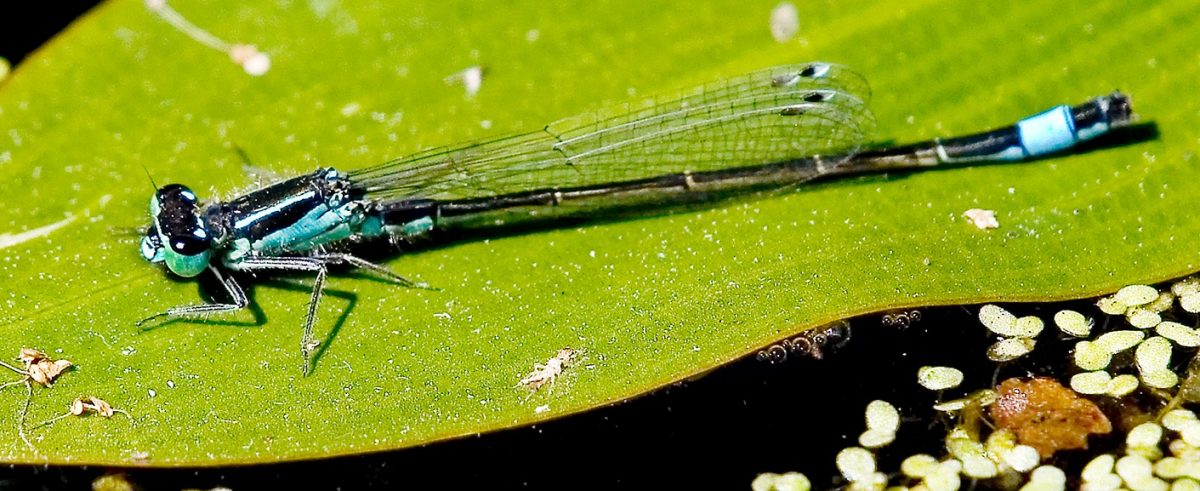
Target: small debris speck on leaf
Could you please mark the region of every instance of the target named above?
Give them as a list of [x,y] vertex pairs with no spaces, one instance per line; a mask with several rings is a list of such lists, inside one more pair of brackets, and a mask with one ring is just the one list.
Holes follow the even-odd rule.
[[973,208],[965,211],[962,215],[978,228],[983,230],[999,228],[1000,224],[997,219],[993,210],[989,210]]
[[782,2],[772,9],[770,17],[770,31],[773,38],[778,42],[782,43],[793,39],[799,31],[800,24],[799,13],[795,5],[790,2]]
[[446,83],[451,84],[461,84],[464,88],[467,97],[473,97],[478,93],[482,86],[484,75],[484,70],[482,66],[472,66],[445,78]]

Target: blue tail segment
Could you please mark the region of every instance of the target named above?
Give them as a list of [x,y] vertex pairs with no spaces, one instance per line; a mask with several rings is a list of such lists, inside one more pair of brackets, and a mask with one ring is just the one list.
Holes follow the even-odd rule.
[[1044,112],[1024,119],[1017,123],[1018,132],[1023,149],[1025,157],[1033,157],[1045,155],[1067,149],[1074,145],[1079,139],[1074,126],[1074,120],[1069,106],[1061,105]]
[[1025,118],[1014,125],[982,133],[936,141],[935,149],[939,163],[979,162],[984,161],[1016,161],[1045,156],[1068,149],[1079,143],[1107,133],[1111,129],[1129,124],[1132,120],[1133,115],[1129,98],[1119,91],[1109,95],[1098,97],[1081,105],[1073,106],[1060,105],[1038,114]]

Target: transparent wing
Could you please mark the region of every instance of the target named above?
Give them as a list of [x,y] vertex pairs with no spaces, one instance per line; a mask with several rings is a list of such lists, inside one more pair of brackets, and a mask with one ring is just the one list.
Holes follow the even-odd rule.
[[769,68],[643,103],[568,118],[548,125],[543,131],[510,136],[453,148],[435,149],[351,173],[350,178],[371,197],[381,199],[453,199],[481,197],[541,188],[579,186],[629,180],[687,171],[695,172],[768,163],[814,155],[851,155],[874,129],[874,120],[865,103],[870,91],[862,76],[834,64],[812,63]]

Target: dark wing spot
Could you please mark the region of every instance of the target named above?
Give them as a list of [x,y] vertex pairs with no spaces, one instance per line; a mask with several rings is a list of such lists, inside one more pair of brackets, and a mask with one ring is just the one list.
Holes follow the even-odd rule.
[[830,99],[830,94],[819,92],[811,92],[806,94],[803,99],[807,102],[824,102]]
[[798,106],[790,106],[784,108],[780,110],[779,114],[782,116],[796,116],[801,115],[805,113],[805,108]]

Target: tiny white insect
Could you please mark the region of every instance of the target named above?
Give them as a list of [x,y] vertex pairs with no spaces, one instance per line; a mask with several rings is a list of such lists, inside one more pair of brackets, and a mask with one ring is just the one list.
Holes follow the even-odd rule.
[[520,380],[519,385],[536,391],[546,384],[552,387],[555,381],[561,374],[566,367],[570,366],[578,352],[570,347],[561,349],[554,357],[547,360],[545,364],[535,364],[533,371]]

